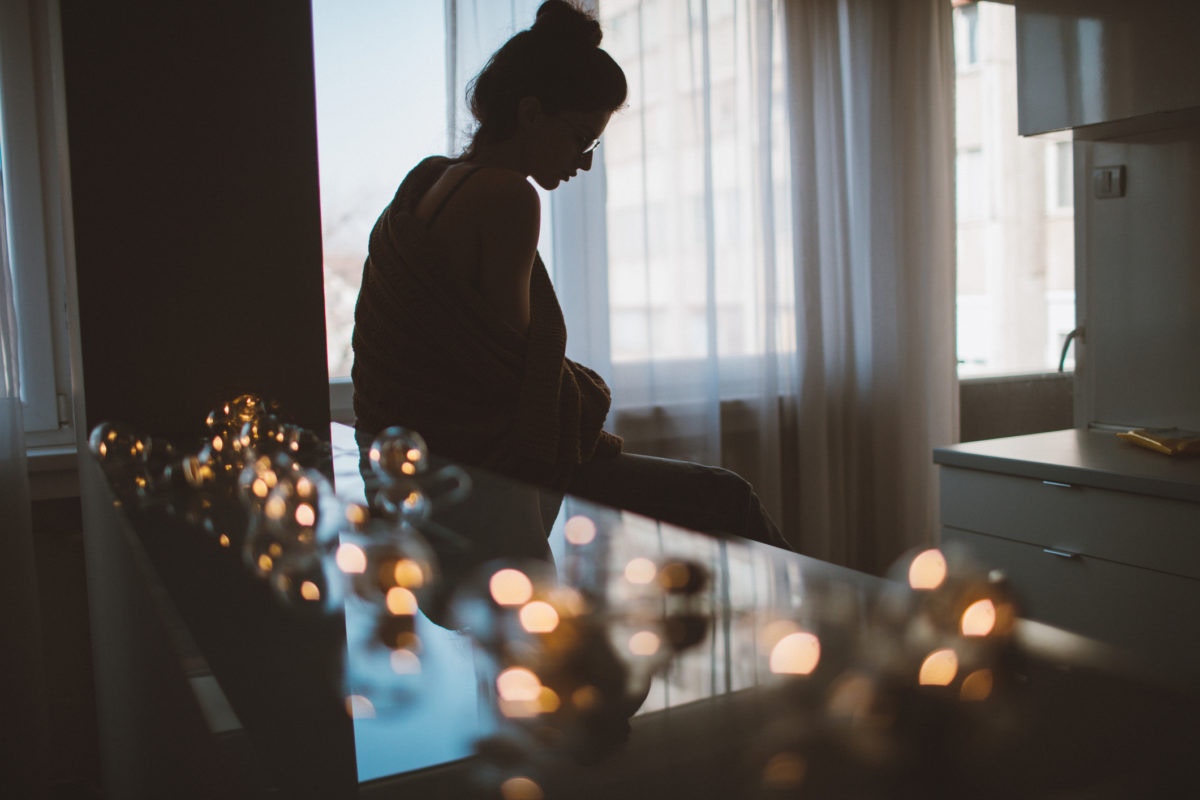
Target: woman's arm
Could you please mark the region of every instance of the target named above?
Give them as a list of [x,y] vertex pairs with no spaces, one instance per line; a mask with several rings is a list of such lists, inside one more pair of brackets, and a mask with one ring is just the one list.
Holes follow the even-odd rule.
[[536,254],[540,229],[540,199],[534,187],[521,175],[509,171],[488,171],[487,185],[480,187],[484,205],[480,209],[480,289],[486,301],[490,302],[499,317],[522,333],[527,333],[530,323],[530,278]]

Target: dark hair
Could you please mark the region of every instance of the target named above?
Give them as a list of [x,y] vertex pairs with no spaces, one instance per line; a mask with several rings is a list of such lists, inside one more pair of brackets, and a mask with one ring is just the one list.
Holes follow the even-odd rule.
[[478,124],[466,154],[471,153],[479,143],[502,141],[513,133],[516,127],[518,104],[523,97],[536,97],[549,114],[564,111],[614,111],[626,103],[627,85],[624,73],[608,53],[598,47],[603,37],[600,25],[593,17],[564,0],[548,0],[539,7],[532,27],[516,34],[501,47],[467,86],[468,105]]

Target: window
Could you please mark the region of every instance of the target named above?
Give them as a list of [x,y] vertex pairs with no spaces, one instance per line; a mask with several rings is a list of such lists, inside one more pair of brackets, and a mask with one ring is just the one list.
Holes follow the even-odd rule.
[[394,193],[401,179],[423,156],[448,152],[444,9],[442,0],[402,3],[347,4],[336,0],[314,0],[312,6],[328,350],[330,379],[348,378],[352,362],[351,341],[353,314],[371,227]]
[[50,78],[55,73],[46,66],[57,54],[57,44],[47,32],[57,30],[52,4],[19,3],[0,4],[0,170],[3,249],[7,259],[2,267],[11,270],[18,329],[20,384],[27,445],[70,445],[74,440],[69,405],[70,365],[66,318],[64,202],[58,190],[56,155],[58,149],[56,119],[62,119],[60,87]]
[[955,0],[957,183],[957,334],[960,377],[1045,372],[1056,370],[1065,338],[1074,327],[1074,248],[1072,143],[1068,132],[1024,138],[1017,135],[1015,12],[1011,4],[984,2],[964,4]]

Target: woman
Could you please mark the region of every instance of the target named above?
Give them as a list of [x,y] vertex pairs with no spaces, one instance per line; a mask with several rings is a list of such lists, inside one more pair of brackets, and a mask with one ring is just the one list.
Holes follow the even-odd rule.
[[624,105],[628,88],[622,70],[599,45],[603,34],[596,20],[562,0],[550,0],[539,7],[533,27],[514,36],[496,52],[469,87],[469,104],[478,125],[470,145],[459,158],[426,158],[408,175],[372,231],[353,332],[356,429],[362,442],[389,425],[403,425],[421,433],[438,456],[695,529],[740,535],[788,547],[747,483],[729,471],[689,463],[621,453],[621,439],[602,429],[611,402],[608,388],[597,374],[565,357],[566,329],[552,286],[537,251],[541,203],[530,179],[548,191],[591,168],[593,153],[611,115]]

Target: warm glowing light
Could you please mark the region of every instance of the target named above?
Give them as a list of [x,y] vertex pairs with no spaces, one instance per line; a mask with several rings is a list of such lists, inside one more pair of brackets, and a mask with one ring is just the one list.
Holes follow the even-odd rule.
[[991,600],[985,598],[972,603],[964,612],[961,619],[961,631],[964,636],[982,637],[988,635],[994,630],[996,621],[996,608]]
[[564,526],[564,536],[567,542],[574,545],[581,546],[591,543],[596,535],[596,524],[589,518],[581,515],[577,515],[567,520]]
[[264,513],[273,520],[280,520],[286,512],[286,502],[280,497],[274,496],[269,498],[264,506]]
[[558,710],[561,705],[561,701],[557,693],[552,689],[543,685],[539,692],[537,702],[538,710],[542,713],[548,714],[553,713]]
[[368,510],[362,505],[358,503],[351,503],[345,506],[344,515],[347,521],[356,527],[360,527],[368,521],[369,514]]
[[223,447],[223,441],[220,436],[215,436],[211,441],[212,449],[218,452],[222,451]]
[[653,581],[657,573],[657,567],[649,558],[639,557],[631,560],[626,566],[624,573],[625,577],[630,583],[642,585],[647,584]]
[[300,590],[301,597],[305,600],[310,601],[316,601],[320,599],[321,595],[319,587],[314,582],[305,580],[301,583]]
[[269,492],[269,487],[263,477],[256,477],[251,486],[252,491],[255,496],[261,499],[265,499]]
[[530,778],[521,776],[506,779],[500,786],[500,793],[503,800],[543,800],[544,793],[538,784]]
[[316,511],[314,507],[307,503],[301,503],[296,509],[294,516],[296,522],[303,527],[310,527],[314,525],[316,520]]
[[264,553],[259,556],[257,560],[257,565],[262,572],[269,572],[273,566],[273,561],[271,557]]
[[421,461],[423,454],[420,449],[413,447],[406,450],[405,457],[412,462],[417,462]]
[[282,545],[278,542],[271,542],[268,546],[268,554],[273,558],[278,558],[282,556],[283,552]]
[[659,649],[661,642],[660,637],[656,634],[650,631],[640,631],[632,635],[628,643],[629,650],[632,654],[640,656],[650,656],[655,654]]
[[588,710],[597,706],[601,700],[601,696],[599,690],[595,687],[591,685],[585,685],[574,691],[571,696],[571,701],[573,705],[582,710]]
[[361,695],[348,695],[345,700],[345,705],[348,715],[356,719],[371,718],[375,718],[375,708],[369,699]]
[[935,686],[945,686],[950,684],[957,675],[958,667],[958,660],[954,651],[950,649],[940,649],[927,656],[920,667],[918,681],[920,685]]
[[960,699],[967,701],[982,701],[989,697],[993,689],[994,679],[990,669],[981,669],[968,674],[964,679],[960,689]]
[[107,443],[102,441],[98,446],[98,452],[101,457],[105,457],[107,455],[108,449]]
[[417,470],[415,465],[410,462],[404,462],[400,468],[401,472],[405,474],[410,476],[415,474]]
[[395,564],[393,570],[393,580],[397,586],[409,588],[420,588],[425,582],[424,572],[418,563],[410,559],[400,559]]
[[497,604],[504,606],[510,606],[521,605],[529,601],[533,593],[532,582],[524,573],[516,569],[506,568],[498,571],[492,575],[489,585],[491,595]]
[[336,552],[335,561],[340,569],[346,574],[361,574],[366,571],[367,561],[366,555],[361,547],[350,543],[342,543]]
[[795,632],[782,637],[773,647],[770,655],[769,666],[772,673],[786,675],[810,675],[820,660],[820,643],[818,637],[808,632]]
[[381,452],[378,447],[372,447],[369,451],[369,457],[372,463],[376,463],[380,462],[381,458]]
[[390,656],[390,665],[392,670],[395,674],[402,675],[419,674],[421,671],[421,665],[419,657],[409,649],[398,649],[393,651]]
[[908,579],[910,586],[916,590],[932,590],[941,585],[945,579],[947,571],[946,560],[939,549],[929,549],[918,554],[913,560],[909,568]]
[[231,543],[229,536],[226,534],[220,534],[218,541],[221,547],[228,548]]
[[418,609],[417,599],[411,591],[402,587],[393,587],[386,593],[386,604],[389,612],[395,615],[414,615]]
[[807,762],[803,757],[795,753],[785,752],[775,754],[769,759],[763,770],[763,785],[772,789],[786,789],[799,787],[805,777],[807,770]]
[[533,601],[524,605],[519,612],[520,623],[528,633],[542,634],[549,633],[556,629],[559,623],[559,615],[553,606],[543,601]]
[[542,688],[542,684],[536,674],[526,668],[520,667],[514,667],[505,670],[498,675],[496,683],[499,695],[503,700],[519,702],[533,702],[538,700]]

